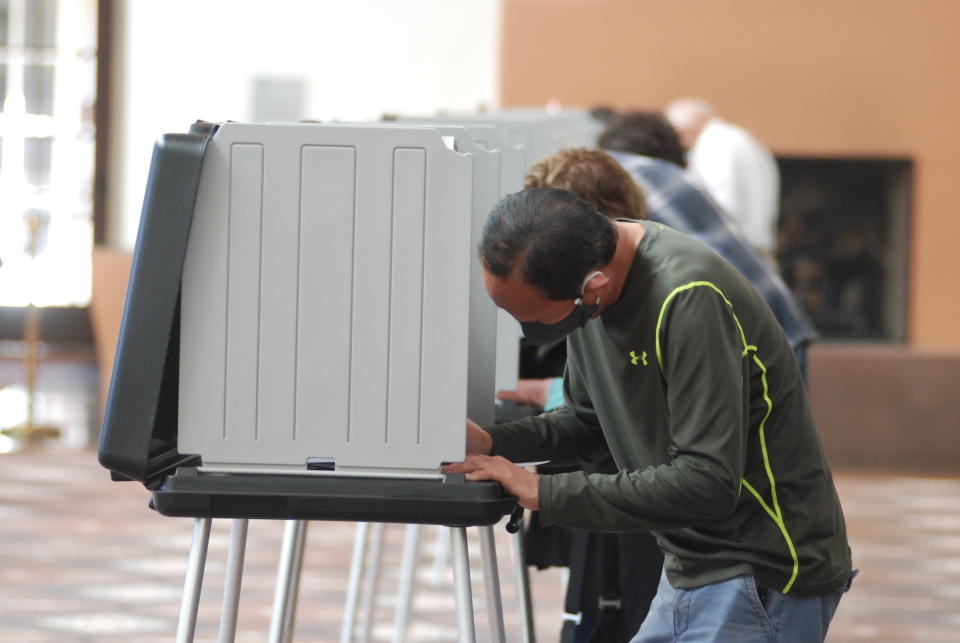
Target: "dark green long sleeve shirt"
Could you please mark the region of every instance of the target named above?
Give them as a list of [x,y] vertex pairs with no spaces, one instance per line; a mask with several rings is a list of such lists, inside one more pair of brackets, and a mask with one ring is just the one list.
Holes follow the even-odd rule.
[[645,229],[619,300],[568,338],[568,360],[564,383],[565,405],[550,413],[489,428],[495,453],[516,460],[550,459],[559,464],[599,460],[611,453],[621,471],[612,475],[572,473],[540,477],[541,522],[604,531],[653,530],[665,555],[665,569],[672,586],[689,589],[747,573],[785,593],[818,593],[843,587],[852,567],[842,511],[813,422],[800,372],[781,328],[761,297],[737,271],[705,246],[660,224],[641,222]]

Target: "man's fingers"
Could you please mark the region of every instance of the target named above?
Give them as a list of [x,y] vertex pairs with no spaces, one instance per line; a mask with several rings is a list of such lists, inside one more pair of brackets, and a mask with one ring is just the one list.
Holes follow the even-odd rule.
[[521,504],[529,509],[536,510],[539,506],[537,483],[538,477],[517,466],[501,456],[471,455],[463,462],[450,464],[440,469],[445,473],[464,473],[466,481],[484,481],[493,480],[502,484],[507,491],[521,499]]
[[496,392],[496,398],[501,400],[510,401],[515,401],[520,400],[522,396],[520,391],[514,390],[501,390]]
[[441,473],[467,473],[474,470],[484,465],[494,459],[493,457],[484,455],[470,455],[462,462],[448,464],[441,468]]
[[466,474],[465,478],[469,481],[483,481],[488,480],[495,479],[490,470],[484,469],[479,469],[470,473]]
[[476,469],[478,465],[476,463],[468,461],[456,463],[447,465],[441,468],[441,473],[467,473]]

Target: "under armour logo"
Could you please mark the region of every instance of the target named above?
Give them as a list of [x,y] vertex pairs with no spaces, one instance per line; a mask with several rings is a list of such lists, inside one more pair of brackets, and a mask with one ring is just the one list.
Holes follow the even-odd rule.
[[642,351],[640,355],[637,355],[636,352],[631,350],[629,354],[631,361],[631,365],[638,365],[639,361],[643,361],[642,362],[643,367],[648,365],[647,355],[647,351]]

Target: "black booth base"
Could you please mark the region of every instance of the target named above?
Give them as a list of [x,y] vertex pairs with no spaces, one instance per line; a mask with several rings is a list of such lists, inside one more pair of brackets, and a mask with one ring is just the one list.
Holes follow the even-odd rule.
[[154,490],[151,506],[163,515],[175,517],[277,519],[332,521],[351,521],[445,525],[455,527],[493,525],[517,506],[515,497],[505,495],[498,482],[466,482],[462,475],[448,475],[442,480],[412,480],[310,475],[290,476],[247,474],[201,474],[193,467],[182,467]]

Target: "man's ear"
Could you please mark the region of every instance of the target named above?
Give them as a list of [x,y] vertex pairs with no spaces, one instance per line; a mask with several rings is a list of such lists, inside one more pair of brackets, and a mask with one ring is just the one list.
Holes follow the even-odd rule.
[[610,279],[603,271],[599,271],[585,284],[584,291],[584,295],[593,294],[603,288],[610,283]]

